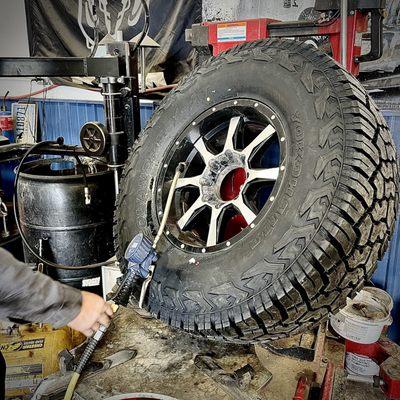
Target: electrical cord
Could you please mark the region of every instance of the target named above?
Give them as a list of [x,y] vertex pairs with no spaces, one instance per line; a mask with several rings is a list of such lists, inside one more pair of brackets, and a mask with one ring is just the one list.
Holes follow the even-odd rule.
[[[44,135],[45,137],[47,130],[46,111],[47,94],[47,90],[43,90],[42,107],[42,125],[41,136],[42,140]],[[45,89],[45,87],[46,83],[44,79],[43,80],[43,89]]]
[[144,39],[148,33],[149,29],[150,19],[149,8],[147,3],[146,0],[141,0],[142,7],[144,11],[145,19],[144,25],[140,36],[138,40],[134,45],[132,49],[132,54],[139,47]]
[[[68,266],[56,263],[50,261],[45,259],[37,253],[29,243],[21,227],[18,208],[18,202],[17,198],[18,194],[18,187],[17,187],[22,166],[30,155],[35,153],[39,148],[45,145],[56,145],[63,146],[63,138],[58,138],[57,141],[46,141],[40,142],[34,145],[26,152],[22,158],[20,163],[17,169],[14,184],[14,190],[13,203],[15,222],[18,230],[21,236],[22,241],[27,248],[39,261],[48,266],[59,269],[70,270],[77,270],[98,268],[102,266],[115,264],[115,261],[108,261],[85,265],[83,266]],[[84,170],[83,165],[79,159],[79,162],[83,172]],[[83,178],[86,182],[86,176],[84,171],[83,174]],[[78,159],[80,158],[77,155],[74,156]]]
[[98,48],[99,42],[99,28],[98,30],[99,19],[97,15],[96,8],[96,7],[97,6],[93,5],[92,12],[94,19],[95,17],[94,30],[94,43],[90,54],[89,57],[90,58],[94,57]]
[[[52,90],[60,86],[59,84],[51,84],[49,87],[41,89],[31,93],[30,95],[32,96],[36,96],[43,93],[43,91],[45,91],[47,92]],[[27,92],[26,94],[24,94],[16,96],[9,96],[8,99],[13,101],[26,99],[29,95]]]
[[8,90],[3,97],[2,101],[2,105],[0,109],[0,111],[6,111],[6,99],[9,93],[9,90]]

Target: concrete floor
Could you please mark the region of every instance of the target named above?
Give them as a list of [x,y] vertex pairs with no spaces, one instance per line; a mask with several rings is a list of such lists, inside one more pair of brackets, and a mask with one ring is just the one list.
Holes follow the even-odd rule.
[[[293,398],[298,379],[303,374],[312,375],[313,364],[275,355],[267,351],[263,351],[262,364],[256,355],[252,346],[237,346],[214,343],[171,329],[164,324],[154,319],[144,319],[133,310],[121,309],[116,317],[102,345],[95,353],[94,360],[99,360],[122,349],[131,348],[137,350],[137,356],[129,362],[82,381],[77,388],[78,395],[85,399],[102,399],[122,393],[147,392],[163,394],[182,400],[205,400],[246,399],[289,400]],[[211,354],[225,371],[232,372],[249,363],[257,373],[247,388],[239,395],[229,392],[194,366],[194,357],[199,354]],[[379,391],[374,391],[367,398],[364,384],[362,391],[354,384],[348,385],[344,383],[336,389],[337,396],[334,400],[383,399]],[[336,364],[342,363],[343,346],[334,341],[328,340],[324,355]],[[273,376],[267,385],[269,373],[262,365],[266,366]],[[381,397],[374,397],[376,393]]]

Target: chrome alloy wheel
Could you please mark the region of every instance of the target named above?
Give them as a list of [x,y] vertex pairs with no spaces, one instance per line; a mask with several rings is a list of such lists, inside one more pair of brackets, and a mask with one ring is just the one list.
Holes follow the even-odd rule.
[[279,117],[266,105],[247,99],[242,99],[222,103],[197,118],[180,136],[171,148],[163,165],[163,172],[157,184],[158,190],[158,217],[162,216],[162,208],[173,171],[178,162],[185,160],[187,167],[184,177],[180,178],[177,185],[174,208],[169,217],[167,236],[174,244],[185,250],[205,253],[231,245],[248,231],[254,228],[257,221],[267,210],[275,198],[285,170],[284,162],[286,150],[284,130]]

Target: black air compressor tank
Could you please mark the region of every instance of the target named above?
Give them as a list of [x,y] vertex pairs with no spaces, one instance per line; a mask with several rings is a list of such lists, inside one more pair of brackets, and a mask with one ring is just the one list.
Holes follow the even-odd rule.
[[[91,171],[85,166],[91,201],[89,205],[85,204],[84,183],[82,174],[76,167],[74,162],[61,159],[38,160],[25,164],[22,168],[18,184],[18,203],[21,227],[27,238],[29,244],[39,252],[40,246],[44,258],[53,262],[69,266],[80,266],[105,261],[113,255],[113,237],[112,233],[114,200],[113,175],[103,164],[95,164],[95,170]],[[67,270],[48,267],[47,271],[50,276],[64,283],[81,289],[93,291],[97,293],[101,292],[101,269]],[[36,258],[25,248],[25,258],[27,262],[37,262]]]

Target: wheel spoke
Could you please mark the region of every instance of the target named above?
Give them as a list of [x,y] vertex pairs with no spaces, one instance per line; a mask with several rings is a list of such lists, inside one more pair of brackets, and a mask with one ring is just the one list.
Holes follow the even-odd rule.
[[198,197],[198,198],[189,208],[182,216],[177,222],[177,224],[182,231],[188,223],[192,220],[205,205],[205,203],[201,200],[201,196]]
[[182,188],[188,186],[195,186],[199,188],[201,175],[196,176],[183,178],[178,179],[176,187],[176,189]]
[[237,131],[242,119],[241,117],[234,117],[230,119],[230,120],[228,131],[223,151],[227,150],[228,149],[234,150],[234,136]]
[[218,220],[220,215],[222,211],[222,209],[218,209],[212,206],[211,210],[211,214],[209,228],[207,240],[207,246],[212,246],[216,245],[218,241],[219,231],[219,222]]
[[272,137],[272,135],[276,132],[274,127],[272,125],[268,125],[244,150],[243,148],[243,153],[249,158],[256,147],[257,147],[264,142]]
[[198,152],[199,152],[205,163],[206,164],[208,164],[209,160],[213,158],[214,156],[207,148],[202,137],[201,137],[195,142],[194,146]]
[[252,210],[244,203],[242,196],[239,196],[239,197],[231,202],[239,211],[245,219],[248,224],[250,224],[256,217],[256,216]]
[[275,167],[277,168],[259,169],[252,169],[248,170],[248,174],[247,181],[252,181],[257,179],[271,181],[276,181],[278,177],[279,173],[279,167]]

